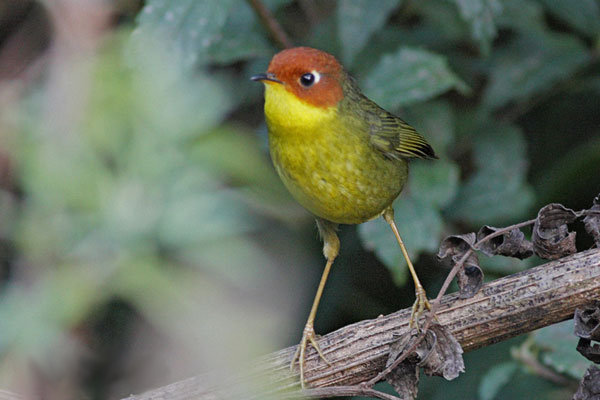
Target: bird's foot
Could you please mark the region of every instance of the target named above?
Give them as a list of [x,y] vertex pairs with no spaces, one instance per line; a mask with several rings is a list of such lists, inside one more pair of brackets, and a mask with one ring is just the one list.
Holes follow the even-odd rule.
[[[413,327],[419,329],[419,320],[425,310],[432,310],[431,305],[427,298],[426,292],[422,286],[418,286],[416,289],[416,300],[412,307],[412,311],[410,319],[409,326],[412,330]],[[434,314],[434,318],[438,319]]]
[[302,389],[305,389],[305,381],[304,376],[305,364],[306,350],[309,343],[313,346],[319,355],[321,359],[331,366],[331,363],[326,359],[317,342],[317,338],[315,333],[314,328],[312,323],[307,323],[303,331],[303,335],[301,340],[292,359],[290,367],[292,371],[297,360],[298,361],[300,376],[301,385]]

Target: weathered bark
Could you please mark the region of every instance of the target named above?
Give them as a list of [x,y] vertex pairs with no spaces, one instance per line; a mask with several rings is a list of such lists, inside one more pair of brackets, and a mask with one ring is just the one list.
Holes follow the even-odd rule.
[[[439,321],[448,327],[466,351],[477,349],[572,317],[575,309],[595,299],[600,301],[600,250],[594,249],[569,256],[486,284],[473,298],[460,300],[455,293],[443,297],[438,313]],[[401,334],[407,331],[410,309],[405,309],[385,316],[352,324],[320,338],[321,347],[332,366],[328,365],[318,358],[315,352],[311,349],[307,358],[306,378],[310,387],[346,386],[368,381],[382,369],[385,363],[389,345],[394,339],[393,335]],[[296,347],[291,347],[274,353],[258,361],[246,375],[268,380],[270,389],[264,393],[246,392],[243,387],[248,380],[237,377],[226,383],[216,384],[202,376],[189,379],[128,398],[129,400],[156,399],[187,399],[260,398],[289,396],[290,392],[298,389],[298,376],[289,372],[289,363]]]

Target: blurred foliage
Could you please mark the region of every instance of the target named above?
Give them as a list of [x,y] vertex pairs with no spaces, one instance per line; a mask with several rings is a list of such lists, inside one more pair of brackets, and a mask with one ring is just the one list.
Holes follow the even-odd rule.
[[[169,382],[211,368],[228,370],[246,358],[297,342],[323,262],[312,218],[291,200],[274,173],[267,156],[261,87],[247,78],[264,70],[277,48],[249,5],[243,0],[151,0],[89,1],[104,12],[92,14],[75,1],[63,0],[71,15],[52,2],[8,1],[0,9],[0,101],[0,251],[2,286],[0,301],[0,386],[10,388],[57,386],[54,397],[114,398]],[[263,1],[296,43],[332,51],[358,80],[367,95],[408,121],[429,139],[441,160],[412,163],[408,185],[394,205],[399,229],[432,297],[446,273],[431,261],[442,236],[478,229],[481,224],[503,226],[533,216],[541,205],[558,200],[573,209],[587,207],[600,189],[600,1],[596,0],[394,0],[375,2],[358,0],[318,1],[267,0]],[[406,285],[406,267],[388,226],[379,219],[351,228],[341,228],[342,252],[324,295],[316,330],[325,332],[365,316],[373,316],[412,304],[412,288]],[[540,399],[565,398],[571,387],[546,381],[519,359],[511,359],[506,345],[497,345],[467,355],[467,373],[452,383],[430,378],[422,390],[425,398]],[[536,362],[568,379],[580,378],[584,366],[568,329],[561,325],[536,332],[525,343]],[[494,277],[526,268],[532,263],[496,258],[481,260],[485,271]],[[106,339],[105,326],[123,325],[122,334]],[[83,365],[89,376],[75,373]],[[154,358],[143,355],[158,348]]]
[[532,335],[532,346],[535,351],[539,351],[541,355],[540,359],[542,363],[558,373],[566,375],[579,380],[583,375],[590,364],[588,360],[582,357],[580,353],[576,350],[576,341],[573,337],[573,321],[566,321],[538,331]]

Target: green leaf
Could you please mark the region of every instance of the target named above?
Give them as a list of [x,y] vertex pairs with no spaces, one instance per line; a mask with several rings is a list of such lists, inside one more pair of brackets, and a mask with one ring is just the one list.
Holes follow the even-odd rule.
[[533,179],[537,182],[536,188],[540,198],[558,202],[570,202],[572,193],[578,193],[578,195],[587,200],[593,198],[598,192],[598,185],[589,182],[597,182],[597,166],[600,165],[600,135],[591,136],[588,140],[579,140],[575,146],[567,151],[563,151],[560,155],[554,155],[551,165],[544,169],[537,171],[536,175]]
[[[134,73],[131,82],[135,104],[132,104],[139,119],[138,128],[145,130],[144,135],[154,132],[153,139],[170,141],[174,134],[182,138],[199,135],[198,127],[207,130],[221,121],[224,115],[232,108],[233,104],[230,94],[225,92],[223,84],[214,73],[212,76],[188,68],[186,56],[180,52],[172,52],[168,50],[169,42],[150,34],[130,41],[127,56]],[[113,64],[108,64],[109,68],[114,68]],[[105,85],[102,81],[98,85]]]
[[534,197],[533,190],[526,182],[527,164],[525,140],[522,133],[518,128],[508,125],[494,127],[480,130],[474,136],[473,155],[477,170],[460,189],[452,205],[447,210],[453,218],[461,219],[474,225],[502,223],[508,219],[522,216],[533,203]]
[[481,50],[485,55],[489,54],[491,47],[491,43],[497,33],[496,23],[495,19],[499,16],[502,10],[502,5],[499,0],[454,0],[459,10],[462,17],[470,26],[472,38],[478,42]]
[[463,92],[468,90],[465,84],[451,71],[445,58],[439,55],[420,49],[404,47],[394,53],[384,56],[371,72],[364,82],[365,93],[383,107],[391,109],[427,100],[447,91],[453,88]]
[[448,102],[444,101],[434,101],[432,102],[420,103],[405,108],[402,116],[423,135],[432,146],[438,156],[446,154],[447,148],[453,143],[455,132],[454,134],[455,117],[452,108]]
[[539,0],[553,16],[565,22],[578,31],[590,36],[595,37],[600,33],[600,6],[596,0],[578,0],[574,2],[571,0]]
[[342,51],[342,47],[338,33],[339,32],[337,14],[333,13],[326,17],[315,26],[306,41],[307,45],[338,56]]
[[502,363],[490,368],[482,379],[478,389],[479,397],[480,400],[493,400],[499,392],[511,379],[517,368],[517,364],[511,361]]
[[573,333],[573,321],[565,321],[536,331],[533,335],[534,342],[542,351],[540,357],[542,362],[556,371],[562,374],[566,374],[578,380],[582,378],[587,368],[590,364],[576,349],[578,339]]
[[270,56],[276,51],[265,39],[264,35],[260,34],[253,26],[256,23],[254,15],[245,2],[236,7],[235,12],[231,12],[224,26],[212,45],[208,48],[209,61],[220,64],[230,64],[240,60],[244,60],[261,56]]
[[447,205],[454,197],[457,191],[460,172],[458,166],[454,163],[442,160],[431,161],[415,162],[411,165],[409,187],[411,196],[417,201],[429,204],[437,208],[441,208]]
[[465,24],[460,15],[457,7],[449,1],[444,0],[442,1],[423,1],[411,3],[411,7],[417,7],[424,21],[424,25],[418,28],[410,27],[408,31],[415,31],[420,30],[422,39],[417,42],[428,44],[426,46],[435,46],[435,48],[442,48],[446,46],[454,46],[450,43],[463,40],[469,33],[469,27]]
[[501,14],[497,19],[498,26],[502,28],[511,28],[526,34],[531,31],[534,30],[542,31],[545,26],[543,9],[537,1],[533,0],[503,0],[502,5],[503,9]]
[[[225,189],[214,191],[204,191],[200,180],[194,181],[194,173],[188,173],[186,177],[177,179],[173,188],[169,188],[169,198],[164,211],[159,228],[159,237],[162,242],[174,247],[182,246],[222,238],[245,232],[255,229],[259,226],[258,220],[251,216],[241,194],[233,190]],[[195,224],[190,221],[197,221]]]
[[[394,202],[395,218],[398,229],[413,263],[417,261],[420,253],[424,251],[436,251],[442,231],[443,221],[438,211],[430,204],[418,200],[408,195],[402,195]],[[366,248],[373,250],[376,254],[392,272],[396,284],[401,285],[405,283],[407,275],[406,263],[390,227],[382,218],[378,218],[359,225],[358,232]]]
[[569,35],[534,32],[524,35],[520,35],[512,44],[498,52],[490,71],[490,81],[484,93],[483,102],[484,106],[493,109],[503,106],[510,102],[526,100],[543,92],[559,82],[567,79],[590,60],[590,56],[584,45],[577,39]]
[[256,136],[230,127],[223,127],[203,136],[190,148],[190,158],[198,164],[197,168],[209,170],[216,176],[220,175],[231,184],[243,184],[248,185],[249,189],[259,191],[268,195],[270,200],[277,199],[281,201],[282,196],[286,201],[290,195],[275,172],[271,163],[267,160]]
[[480,257],[480,267],[486,272],[487,278],[492,274],[499,276],[504,276],[516,273],[534,266],[539,263],[537,258],[531,257],[527,259],[521,260],[512,257],[496,256],[491,257]]
[[338,34],[342,45],[342,59],[344,64],[348,66],[351,64],[356,54],[362,49],[373,32],[381,28],[392,11],[399,6],[402,0],[381,0],[377,2],[377,6],[373,6],[373,2],[368,0],[341,0],[338,2],[337,15]]
[[201,1],[191,0],[170,1],[162,0],[149,0],[140,13],[137,20],[138,28],[135,32],[136,36],[158,36],[172,45],[171,51],[181,53],[187,67],[209,63],[229,63],[243,59],[268,54],[272,49],[255,27],[256,19],[252,11],[246,3],[233,0],[205,0]]

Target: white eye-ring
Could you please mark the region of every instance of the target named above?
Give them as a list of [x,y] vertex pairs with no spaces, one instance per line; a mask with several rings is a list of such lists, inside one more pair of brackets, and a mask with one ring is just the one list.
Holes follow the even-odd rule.
[[299,79],[300,84],[305,87],[309,87],[319,82],[320,78],[320,74],[316,71],[311,71],[311,72],[303,74]]

